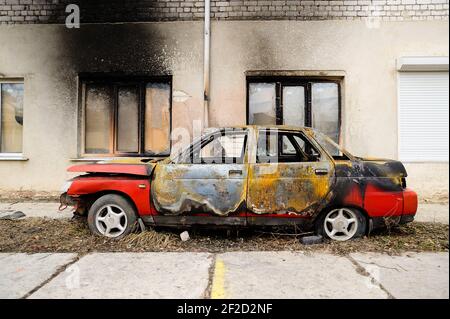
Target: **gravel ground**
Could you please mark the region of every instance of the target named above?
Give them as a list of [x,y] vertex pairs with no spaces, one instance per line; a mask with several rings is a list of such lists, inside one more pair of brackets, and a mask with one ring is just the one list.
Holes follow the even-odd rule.
[[120,240],[108,239],[91,235],[84,218],[68,220],[58,220],[42,218],[29,218],[21,220],[0,220],[0,252],[25,252],[29,253],[46,252],[74,252],[78,253],[99,252],[145,252],[168,251],[220,252],[231,251],[269,251],[286,250],[327,252],[344,255],[354,252],[382,252],[390,254],[399,254],[406,251],[427,251],[440,252],[449,250],[449,226],[437,223],[422,223],[416,222],[398,227],[375,231],[368,237],[347,242],[336,242],[326,241],[322,244],[310,245],[302,245],[299,241],[300,236],[291,231],[272,230],[272,232],[257,230],[216,230],[194,229],[189,230],[191,239],[185,242],[181,241],[179,234],[181,230],[153,229],[140,233],[131,234]]

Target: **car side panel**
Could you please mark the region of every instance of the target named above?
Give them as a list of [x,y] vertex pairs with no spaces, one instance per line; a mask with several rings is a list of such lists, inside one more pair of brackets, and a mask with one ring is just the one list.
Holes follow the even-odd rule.
[[[362,208],[370,217],[379,217],[398,216],[403,214],[403,194],[404,190],[401,184],[401,178],[397,176],[382,176],[382,173],[367,168],[367,164],[355,161],[350,161],[344,162],[336,162],[336,185],[329,199],[328,207],[340,207],[349,206]],[[378,171],[381,168],[377,166]]]
[[[309,217],[315,213],[322,200],[324,199],[332,187],[334,174],[333,165],[327,161],[320,162],[277,163],[259,163],[250,165],[248,186],[247,207],[250,212],[261,216],[269,214]],[[324,175],[316,175],[315,171],[319,169],[329,172]]]
[[152,184],[152,202],[160,215],[176,215],[202,213],[206,213],[212,216],[222,216],[224,217],[238,213],[245,204],[247,189],[247,180],[248,164],[161,164],[156,167]]
[[370,183],[367,186],[365,191],[364,206],[363,206],[369,216],[374,217],[383,217],[398,216],[402,215],[403,211],[403,196],[401,190],[397,191],[386,191]]

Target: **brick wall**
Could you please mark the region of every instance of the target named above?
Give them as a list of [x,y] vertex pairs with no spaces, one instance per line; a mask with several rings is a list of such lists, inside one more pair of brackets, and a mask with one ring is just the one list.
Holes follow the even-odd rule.
[[[429,20],[448,19],[448,6],[449,0],[313,0],[284,1],[278,0],[273,1],[265,0],[242,1],[236,0],[211,0],[212,19],[221,20],[285,20],[289,19],[300,20],[350,19],[362,19],[374,17],[385,20],[399,21],[404,20]],[[72,3],[79,4],[81,12],[81,22],[125,22],[148,21],[201,20],[204,14],[203,1],[193,0],[182,1],[176,0],[0,0],[0,24],[46,23],[63,23],[66,17],[65,8],[67,4]]]

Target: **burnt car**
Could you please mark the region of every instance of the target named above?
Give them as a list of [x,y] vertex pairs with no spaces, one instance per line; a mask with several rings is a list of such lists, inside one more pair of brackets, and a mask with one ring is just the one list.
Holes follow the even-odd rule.
[[417,208],[417,194],[406,186],[407,173],[401,162],[392,160],[359,158],[347,152],[325,135],[313,129],[283,126],[244,126],[242,127],[217,129],[196,140],[189,146],[175,155],[159,161],[138,158],[69,167],[68,171],[86,173],[70,180],[61,196],[61,204],[75,206],[75,214],[86,215],[90,229],[95,234],[119,238],[131,232],[136,225],[188,227],[193,225],[216,226],[237,226],[241,227],[295,225],[306,231],[314,231],[333,240],[346,240],[362,236],[373,229],[390,224],[401,224],[413,221]]

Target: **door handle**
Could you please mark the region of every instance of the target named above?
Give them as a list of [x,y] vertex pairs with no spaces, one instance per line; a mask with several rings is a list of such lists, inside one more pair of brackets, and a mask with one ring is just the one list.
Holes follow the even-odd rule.
[[236,175],[242,175],[242,170],[229,170],[229,176]]
[[328,173],[328,169],[315,169],[315,174],[318,175],[327,175]]

